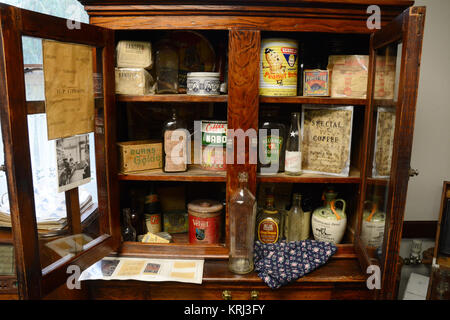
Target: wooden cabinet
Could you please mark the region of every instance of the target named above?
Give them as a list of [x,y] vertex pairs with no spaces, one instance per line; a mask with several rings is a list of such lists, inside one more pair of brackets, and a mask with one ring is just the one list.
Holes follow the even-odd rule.
[[[75,264],[85,268],[105,255],[115,253],[125,256],[184,258],[205,258],[205,267],[202,286],[173,283],[141,283],[134,281],[89,282],[86,298],[219,299],[231,297],[241,299],[334,299],[381,298],[394,299],[399,277],[398,254],[408,181],[425,11],[425,7],[412,7],[413,2],[400,0],[378,1],[303,0],[293,1],[247,1],[243,4],[218,1],[164,2],[82,0],[90,18],[90,24],[81,24],[79,28],[68,28],[66,20],[1,5],[1,53],[0,75],[7,81],[1,83],[1,115],[16,256],[20,298],[39,298],[45,296],[67,281],[67,266]],[[231,274],[227,269],[229,236],[227,211],[224,216],[224,237],[218,245],[190,245],[185,236],[170,244],[146,244],[121,241],[120,212],[129,199],[127,195],[130,186],[154,183],[184,185],[195,195],[202,192],[206,198],[212,191],[223,192],[227,200],[237,186],[237,176],[240,171],[248,172],[250,189],[255,195],[264,184],[290,185],[300,190],[316,190],[319,195],[327,185],[333,184],[348,202],[349,225],[343,242],[329,263],[295,282],[278,290],[269,290],[254,272],[245,276]],[[87,248],[74,256],[45,263],[41,260],[46,242],[39,236],[36,226],[30,153],[27,131],[27,114],[45,113],[44,103],[26,102],[23,76],[22,35],[88,45],[95,51],[95,72],[103,76],[103,95],[96,99],[95,142],[98,195],[98,227]],[[349,177],[313,174],[305,174],[294,177],[283,174],[264,176],[257,173],[257,165],[249,162],[249,145],[245,150],[246,163],[227,165],[226,172],[214,173],[192,169],[180,174],[153,172],[134,174],[119,174],[117,142],[129,139],[129,123],[125,121],[128,111],[134,108],[141,110],[163,109],[174,104],[193,120],[208,109],[209,115],[227,121],[228,129],[257,130],[262,109],[275,108],[281,122],[302,104],[323,105],[354,105],[350,171]],[[166,30],[193,30],[201,33],[225,50],[228,58],[228,94],[210,97],[189,96],[184,94],[133,96],[114,95],[115,44],[122,39],[154,40]],[[368,56],[367,97],[259,97],[259,82],[261,38],[280,37],[298,39],[310,56],[339,54]],[[361,231],[364,227],[364,212],[374,190],[383,194],[381,206],[386,216],[379,253],[362,242]],[[394,112],[388,175],[380,177],[373,174],[375,146],[379,138],[388,135],[377,129],[377,116],[381,106]],[[397,62],[395,98],[380,100],[374,88],[380,79],[377,75],[377,60],[392,58]],[[80,220],[77,188],[66,192],[66,200],[69,235],[85,232]],[[369,265],[380,266],[380,289],[368,290],[366,280],[371,274],[365,273]],[[381,29],[369,29],[367,8],[375,4],[380,11],[379,20]]]

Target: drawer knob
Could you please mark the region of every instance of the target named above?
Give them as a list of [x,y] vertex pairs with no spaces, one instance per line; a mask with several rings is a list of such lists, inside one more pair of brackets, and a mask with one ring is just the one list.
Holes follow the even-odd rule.
[[232,298],[231,292],[229,290],[225,290],[222,292],[222,296],[223,300],[231,300]]
[[258,300],[259,298],[259,292],[255,290],[252,290],[250,294],[251,301],[252,300]]

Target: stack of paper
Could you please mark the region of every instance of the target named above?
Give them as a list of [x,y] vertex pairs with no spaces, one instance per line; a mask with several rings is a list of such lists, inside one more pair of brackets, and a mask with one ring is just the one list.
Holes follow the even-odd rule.
[[[64,193],[45,193],[38,191],[41,189],[35,188],[35,197],[36,219],[39,233],[55,232],[64,229],[67,223],[67,217]],[[88,218],[92,208],[95,204],[92,200],[92,196],[86,191],[80,190],[79,194],[81,221],[82,222]],[[0,205],[0,227],[4,227],[11,228],[11,218],[8,198],[7,194],[2,196],[2,201]]]

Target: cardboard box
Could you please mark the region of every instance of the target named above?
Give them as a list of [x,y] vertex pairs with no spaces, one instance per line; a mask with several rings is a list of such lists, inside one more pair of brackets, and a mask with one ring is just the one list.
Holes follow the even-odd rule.
[[[338,55],[329,57],[328,68],[331,72],[330,80],[331,78],[330,93],[331,97],[366,98],[368,79],[368,73],[369,55]],[[394,99],[394,94],[396,63],[395,56],[389,55],[380,55],[376,57],[375,81],[374,86],[374,98],[381,99]]]
[[135,95],[140,95],[155,94],[155,83],[152,77],[149,72],[142,68],[115,68],[115,84],[116,88],[115,90],[116,94]]
[[141,141],[120,142],[118,143],[120,159],[120,172],[125,173],[140,171],[162,168],[162,142],[158,140],[139,140]]
[[118,42],[116,49],[117,67],[122,68],[142,68],[151,69],[153,65],[152,47],[150,42],[140,41],[135,41],[123,40]]

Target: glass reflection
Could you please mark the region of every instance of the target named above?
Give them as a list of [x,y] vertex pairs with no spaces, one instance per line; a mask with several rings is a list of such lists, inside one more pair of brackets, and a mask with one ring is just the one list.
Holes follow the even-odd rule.
[[399,75],[400,61],[397,53],[401,53],[401,45],[394,43],[376,50],[375,65],[375,74],[372,101],[373,105],[371,143],[370,161],[369,169],[366,173],[368,177],[367,182],[361,227],[361,241],[366,248],[370,258],[374,261],[381,261],[383,254],[383,243],[385,239],[386,227],[389,222],[390,213],[388,205],[389,183],[392,168],[391,166],[394,143],[396,114],[399,85]]

